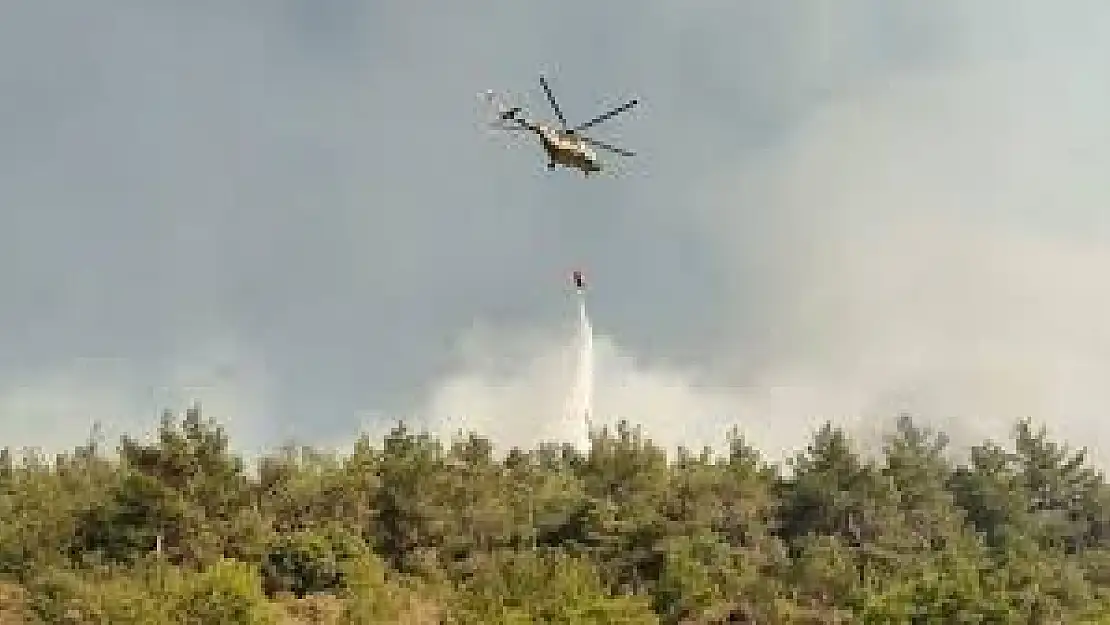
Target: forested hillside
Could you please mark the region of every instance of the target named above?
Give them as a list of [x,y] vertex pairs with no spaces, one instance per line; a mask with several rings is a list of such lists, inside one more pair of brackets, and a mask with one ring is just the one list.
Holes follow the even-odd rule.
[[951,462],[943,435],[917,426],[907,416],[892,422],[884,448],[860,456],[845,433],[826,425],[787,467],[770,466],[735,434],[713,452],[667,454],[629,425],[595,435],[589,453],[555,447],[493,456],[488,440],[475,436],[449,444],[399,426],[382,441],[363,438],[339,458],[294,448],[277,451],[249,469],[232,453],[222,429],[193,409],[180,418],[167,414],[153,445],[125,438],[116,451],[90,444],[53,459],[0,457],[0,623],[467,623],[1110,623],[1110,488],[1079,451],[1070,451],[1025,421],[1004,444],[983,443],[962,463]]

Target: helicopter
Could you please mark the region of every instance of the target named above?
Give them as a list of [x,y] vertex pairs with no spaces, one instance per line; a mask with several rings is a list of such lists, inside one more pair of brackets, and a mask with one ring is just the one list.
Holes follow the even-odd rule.
[[637,99],[632,99],[623,104],[574,127],[569,127],[543,74],[538,79],[560,124],[557,128],[552,124],[527,119],[521,114],[522,107],[507,107],[491,89],[485,92],[485,97],[498,108],[499,122],[512,125],[501,127],[507,130],[527,130],[537,135],[548,157],[547,169],[552,170],[559,166],[578,169],[586,176],[602,170],[602,163],[593,147],[601,148],[626,157],[633,157],[634,153],[586,136],[580,132],[632,108],[639,103]]

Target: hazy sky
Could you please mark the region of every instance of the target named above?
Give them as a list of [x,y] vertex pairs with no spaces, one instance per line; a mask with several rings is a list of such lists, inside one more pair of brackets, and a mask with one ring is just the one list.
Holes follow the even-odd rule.
[[[571,267],[585,268],[593,285],[590,303],[598,350],[597,413],[636,420],[666,444],[715,442],[733,423],[769,452],[802,445],[813,423],[829,418],[865,430],[906,409],[968,436],[998,435],[1017,417],[1034,416],[1077,443],[1110,446],[1110,51],[1110,5],[1104,2],[666,2],[608,3],[412,2],[52,2],[13,0],[0,21],[0,413],[5,445],[73,445],[100,419],[109,432],[151,430],[159,410],[197,398],[248,449],[294,437],[307,442],[344,441],[393,417],[460,420],[508,443],[530,441],[561,400],[568,330],[576,315],[564,281]],[[634,95],[643,106],[597,129],[597,135],[639,153],[612,176],[586,180],[570,171],[548,172],[535,142],[486,130],[478,91],[508,90],[534,113],[547,114],[536,76],[545,71],[570,120],[582,121]]]

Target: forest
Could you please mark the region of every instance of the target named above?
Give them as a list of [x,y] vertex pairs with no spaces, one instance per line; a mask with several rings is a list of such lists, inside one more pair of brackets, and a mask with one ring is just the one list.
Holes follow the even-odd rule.
[[110,446],[95,439],[55,458],[5,449],[0,458],[0,623],[194,624],[601,624],[1110,623],[1110,487],[1082,450],[1056,441],[1028,419],[1015,423],[1009,439],[956,450],[944,434],[903,415],[891,419],[881,448],[865,449],[845,431],[827,423],[787,463],[769,463],[734,430],[723,432],[720,449],[664,450],[628,421],[593,434],[587,451],[556,445],[499,452],[478,432],[444,441],[399,422],[381,441],[362,436],[339,455],[290,445],[248,461],[236,453],[223,428],[196,406],[180,414],[166,413],[150,441],[127,437]]

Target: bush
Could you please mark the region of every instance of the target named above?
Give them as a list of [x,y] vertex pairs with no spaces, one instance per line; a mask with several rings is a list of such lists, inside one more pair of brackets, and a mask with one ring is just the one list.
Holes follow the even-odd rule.
[[268,625],[278,622],[276,609],[268,603],[262,589],[262,580],[256,568],[246,563],[228,559],[223,559],[201,571],[185,576],[177,591],[174,619],[169,622],[223,625]]
[[587,560],[558,553],[540,555],[532,552],[501,552],[484,559],[477,568],[474,578],[465,584],[459,602],[455,607],[454,616],[460,623],[487,624],[504,624],[543,623],[573,625],[596,623],[658,624],[658,617],[650,610],[650,599],[638,596],[610,595],[605,589],[595,567]]
[[345,563],[365,555],[368,550],[364,542],[358,537],[339,529],[325,530],[304,530],[278,536],[272,540],[262,566],[266,589],[268,593],[290,592],[302,598],[307,594],[335,590],[343,584],[343,571]]

